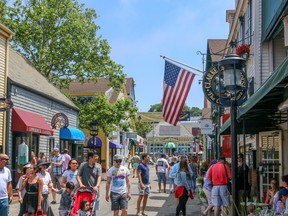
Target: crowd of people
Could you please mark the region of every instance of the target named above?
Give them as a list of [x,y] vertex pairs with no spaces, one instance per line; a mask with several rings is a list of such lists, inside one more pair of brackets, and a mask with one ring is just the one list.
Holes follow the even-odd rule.
[[[61,195],[58,215],[63,216],[68,214],[75,203],[73,203],[73,195],[79,190],[83,188],[90,188],[95,194],[95,200],[89,200],[84,199],[79,201],[79,210],[75,213],[80,216],[95,215],[99,211],[100,195],[99,187],[101,182],[102,170],[101,166],[98,162],[99,157],[96,151],[87,153],[87,161],[80,163],[77,160],[70,157],[66,148],[64,154],[60,154],[59,149],[54,147],[53,152],[53,156],[49,163],[44,154],[37,158],[32,158],[33,162],[23,166],[23,174],[19,179],[16,189],[18,189],[18,199],[20,204],[19,215],[34,215],[39,212],[49,216],[54,215],[50,205],[56,204],[56,193]],[[210,215],[213,211],[215,216],[219,216],[221,211],[222,215],[229,215],[228,209],[231,205],[230,195],[228,189],[228,182],[232,178],[230,167],[223,156],[216,160],[212,160],[210,166],[206,172],[201,172],[198,158],[190,155],[175,155],[170,157],[166,154],[162,153],[155,163],[155,169],[157,177],[159,193],[166,193],[166,182],[169,181],[169,193],[174,194],[175,200],[175,215],[187,215],[186,204],[189,198],[193,199],[196,191],[196,180],[199,175],[204,177],[203,185],[202,187],[207,199],[208,205],[204,212],[202,212],[202,216]],[[129,157],[129,162],[128,167],[123,165],[124,159],[122,155],[117,154],[113,156],[113,164],[107,172],[106,191],[105,197],[106,201],[111,203],[111,210],[114,216],[118,216],[121,210],[121,215],[127,215],[128,206],[128,202],[131,198],[130,166],[132,169],[132,176],[138,178],[138,195],[136,211],[136,215],[148,215],[146,212],[146,206],[151,187],[150,180],[150,170],[148,165],[151,159],[149,154],[143,153],[139,156],[137,152],[133,157]],[[269,204],[276,214],[288,216],[288,175],[282,176],[282,187],[279,186],[279,182],[276,178],[271,179],[271,184],[266,194],[265,203]],[[9,162],[9,157],[5,154],[0,154],[0,215],[8,215],[9,204],[12,202],[13,195],[12,186],[12,179],[10,171],[6,166]],[[237,187],[240,200],[249,196],[249,184],[248,180],[249,168],[243,161],[243,154],[238,154],[238,174],[237,178],[240,180]],[[255,208],[248,206],[249,216],[255,215]],[[48,203],[48,194],[52,192],[52,202]]]

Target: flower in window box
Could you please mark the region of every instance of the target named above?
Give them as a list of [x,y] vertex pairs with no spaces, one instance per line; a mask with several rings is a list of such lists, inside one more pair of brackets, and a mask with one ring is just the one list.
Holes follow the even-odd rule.
[[250,48],[248,44],[243,44],[239,46],[238,46],[236,50],[236,54],[243,57],[243,56],[248,57],[250,52]]

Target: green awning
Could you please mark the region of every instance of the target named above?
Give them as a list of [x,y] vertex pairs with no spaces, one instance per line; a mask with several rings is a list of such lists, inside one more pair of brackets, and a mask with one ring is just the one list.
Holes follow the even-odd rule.
[[[238,119],[237,132],[241,134],[243,131],[243,120],[244,118],[245,130],[245,134],[253,134],[257,133],[261,131],[265,131],[275,129],[276,125],[280,124],[287,121],[287,117],[286,113],[278,111],[278,105],[285,100],[284,93],[288,80],[288,56],[282,63],[257,91],[238,109],[237,118]],[[230,117],[222,126],[220,130],[220,135],[230,134],[230,128],[231,122]]]

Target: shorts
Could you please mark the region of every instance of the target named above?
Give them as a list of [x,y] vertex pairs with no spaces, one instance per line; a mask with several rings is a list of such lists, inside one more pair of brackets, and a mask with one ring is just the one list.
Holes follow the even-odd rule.
[[110,193],[111,205],[111,209],[112,211],[119,210],[128,209],[128,202],[127,193],[121,194],[112,192]]
[[223,206],[227,207],[230,206],[230,195],[227,188],[227,185],[214,185],[211,192],[211,200],[213,205],[217,207]]
[[203,190],[205,194],[207,201],[209,205],[212,205],[211,195],[211,191],[207,190],[208,189],[203,188]]
[[139,164],[140,163],[133,163],[132,166],[133,169],[137,169]]
[[164,184],[165,182],[166,184],[166,174],[164,173],[159,173],[158,171],[157,175],[158,179],[158,182],[161,182],[162,179]]
[[143,191],[140,187],[140,183],[138,183],[139,196],[140,195],[148,195],[150,192],[150,185],[149,184],[145,185],[144,183],[144,187]]

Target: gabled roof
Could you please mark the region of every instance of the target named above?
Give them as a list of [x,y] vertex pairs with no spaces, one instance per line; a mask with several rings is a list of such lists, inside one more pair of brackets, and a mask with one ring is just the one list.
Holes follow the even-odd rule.
[[[225,53],[225,48],[227,40],[225,39],[208,39],[208,47],[210,51],[211,57],[212,62],[216,62],[220,61],[223,57]],[[213,54],[217,54],[218,55],[213,55]]]
[[61,89],[61,91],[65,93],[69,93],[72,95],[79,95],[84,96],[82,95],[88,96],[93,95],[106,93],[108,90],[112,88],[112,87],[109,86],[109,80],[105,78],[99,78],[97,82],[95,84],[95,82],[91,80],[89,81],[87,80],[83,83],[78,79],[73,80],[70,84],[68,89]]
[[29,90],[45,97],[48,97],[57,102],[61,104],[64,104],[69,107],[75,110],[79,110],[77,106],[54,86],[38,71],[35,68],[26,58],[19,53],[12,49],[9,49],[9,57],[8,78],[12,84],[18,85]]

